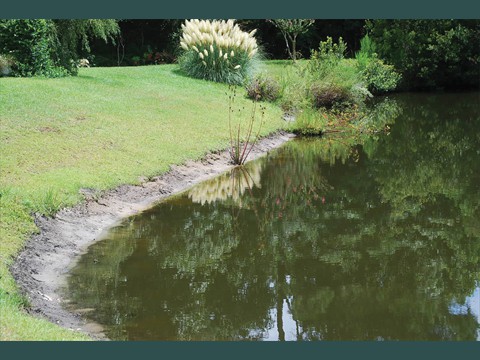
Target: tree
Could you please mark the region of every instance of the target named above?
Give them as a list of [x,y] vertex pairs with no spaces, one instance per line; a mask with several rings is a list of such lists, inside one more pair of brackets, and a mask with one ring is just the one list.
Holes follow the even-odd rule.
[[[311,19],[277,19],[273,20],[270,20],[281,32],[285,40],[288,53],[291,58],[295,62],[297,58],[296,44],[298,35],[305,34],[313,24],[315,20]],[[291,44],[291,51],[290,46],[289,41]]]
[[480,20],[441,20],[375,20],[368,22],[366,27],[371,38],[375,42],[377,52],[386,62],[393,65],[402,75],[405,87],[418,89],[441,88],[479,88],[480,68],[480,49],[478,41],[480,37]]
[[58,43],[57,55],[61,66],[67,69],[72,73],[76,72],[76,65],[79,55],[82,51],[86,53],[90,53],[90,40],[94,38],[99,38],[106,42],[110,41],[115,42],[115,38],[120,32],[118,21],[113,19],[64,19],[60,20],[52,20],[55,26]]
[[79,55],[82,51],[88,54],[90,50],[89,41],[93,38],[99,38],[105,41],[113,40],[119,32],[118,21],[109,19],[70,19],[66,20],[26,19],[13,19],[11,20],[0,20],[0,54],[10,55],[13,59],[12,74],[18,76],[45,76],[50,77],[63,76],[69,74],[76,74]]

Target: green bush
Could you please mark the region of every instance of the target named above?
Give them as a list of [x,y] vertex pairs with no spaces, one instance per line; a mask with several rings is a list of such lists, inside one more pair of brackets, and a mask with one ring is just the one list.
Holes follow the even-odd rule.
[[351,102],[351,98],[349,90],[346,88],[334,83],[313,83],[310,88],[310,94],[314,108],[323,108],[330,109],[334,107],[338,107],[344,105],[346,105]]
[[389,92],[395,90],[401,78],[401,76],[395,71],[393,66],[385,64],[381,60],[377,58],[375,54],[367,63],[365,67],[362,72],[365,78],[367,85],[369,91],[373,94],[380,94]]
[[255,31],[249,33],[243,32],[233,20],[221,21],[191,20],[182,25],[183,33],[181,38],[180,45],[184,52],[179,58],[178,62],[182,70],[191,77],[231,84],[242,84],[247,78],[251,77],[258,52],[258,46],[253,36]]
[[363,37],[360,41],[360,50],[354,54],[357,61],[358,65],[361,70],[365,69],[368,64],[368,63],[376,53],[376,46],[372,39],[370,38],[368,34],[367,35]]
[[278,82],[274,79],[270,77],[263,75],[258,75],[246,85],[247,96],[251,99],[259,101],[263,101],[261,100],[272,102],[278,99],[280,92],[280,86]]
[[358,70],[363,76],[369,91],[373,94],[381,94],[395,90],[401,78],[401,76],[397,73],[392,65],[388,65],[378,58],[376,51],[376,45],[367,34],[360,42],[361,46],[360,51],[355,54]]
[[341,37],[337,43],[333,42],[332,37],[328,37],[326,41],[320,42],[318,50],[313,50],[311,54],[311,58],[307,66],[307,73],[305,77],[310,84],[308,88],[308,96],[311,100],[314,108],[343,108],[353,105],[363,103],[367,97],[371,95],[367,89],[363,77],[356,67],[355,62],[349,59],[345,59],[345,55],[347,48],[346,44]]
[[332,37],[327,37],[327,41],[320,42],[318,50],[312,50],[308,68],[309,72],[318,79],[324,78],[330,74],[340,62],[340,61],[344,59],[347,46],[341,37],[339,38],[338,43],[334,43]]
[[56,45],[55,28],[52,21],[40,19],[41,20],[0,20],[0,53],[8,54],[14,59],[11,70],[13,76],[46,76],[53,77],[65,75],[65,70],[55,64],[53,58]]
[[0,20],[0,54],[6,54],[13,58],[11,73],[15,76],[36,76],[57,77],[72,74],[76,74],[79,57],[78,53],[80,49],[85,53],[89,52],[89,38],[96,37],[105,40],[113,38],[119,30],[117,21],[108,19],[71,19],[57,20],[35,19],[11,19],[7,20]]

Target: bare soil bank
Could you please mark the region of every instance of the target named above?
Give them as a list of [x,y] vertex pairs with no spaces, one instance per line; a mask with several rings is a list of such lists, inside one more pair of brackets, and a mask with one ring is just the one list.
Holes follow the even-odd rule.
[[[198,161],[189,161],[182,165],[172,167],[167,173],[138,185],[124,185],[99,195],[92,190],[84,189],[85,201],[75,207],[61,210],[52,218],[37,216],[35,220],[40,232],[27,241],[24,249],[19,255],[10,269],[22,293],[29,299],[31,306],[28,311],[33,315],[43,317],[63,327],[84,332],[96,339],[106,339],[101,327],[84,319],[82,311],[73,312],[68,310],[67,302],[63,299],[60,290],[64,284],[69,270],[75,263],[76,259],[109,228],[124,218],[144,210],[173,194],[183,191],[195,184],[222,173],[232,168],[227,150],[217,153],[211,153]],[[295,136],[282,131],[260,140],[249,156],[249,160],[259,157],[278,147]]]

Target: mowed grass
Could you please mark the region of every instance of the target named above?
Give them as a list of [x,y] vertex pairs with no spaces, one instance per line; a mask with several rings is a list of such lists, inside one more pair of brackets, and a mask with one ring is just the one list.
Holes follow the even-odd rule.
[[[71,206],[82,200],[79,190],[84,187],[102,190],[113,188],[121,184],[139,183],[141,177],[150,177],[167,171],[170,165],[181,163],[188,159],[199,159],[209,151],[227,148],[229,141],[227,85],[187,78],[178,73],[174,64],[161,66],[81,69],[79,76],[55,79],[31,78],[0,78],[0,340],[84,340],[84,336],[27,315],[24,311],[24,300],[20,295],[8,268],[28,237],[36,230],[32,216],[34,212],[51,215],[63,207]],[[262,136],[285,126],[277,106],[266,104],[265,122],[262,128]],[[248,118],[252,104],[240,90],[236,100],[236,107],[245,110],[236,112],[236,116]]]

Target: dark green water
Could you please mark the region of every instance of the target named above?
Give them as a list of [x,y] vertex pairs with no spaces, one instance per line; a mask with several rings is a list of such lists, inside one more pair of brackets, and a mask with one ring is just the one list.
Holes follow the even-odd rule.
[[76,309],[92,309],[87,316],[105,327],[107,336],[113,339],[150,340],[480,340],[480,104],[479,93],[433,95],[418,94],[394,96],[381,110],[391,123],[389,132],[370,136],[293,141],[268,156],[198,186],[124,222],[111,230],[105,239],[93,245],[72,271],[68,281],[68,296]]

